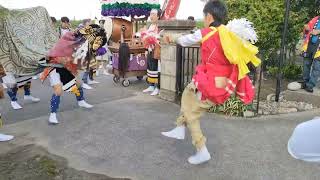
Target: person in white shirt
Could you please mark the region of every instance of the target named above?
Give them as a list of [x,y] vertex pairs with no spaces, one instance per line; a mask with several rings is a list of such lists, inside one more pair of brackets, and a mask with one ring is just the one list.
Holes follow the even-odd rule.
[[70,21],[68,17],[62,17],[61,20],[61,27],[59,27],[59,36],[60,38],[66,33],[71,31],[70,26]]

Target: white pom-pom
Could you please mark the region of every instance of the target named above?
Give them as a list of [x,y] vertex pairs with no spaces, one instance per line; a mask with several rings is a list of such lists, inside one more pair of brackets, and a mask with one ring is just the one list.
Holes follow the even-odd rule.
[[249,41],[253,44],[255,44],[258,40],[258,36],[256,32],[252,22],[251,22],[245,18],[240,18],[242,19],[234,19],[228,22],[228,23],[226,26],[229,30],[233,32],[241,38],[245,40]]

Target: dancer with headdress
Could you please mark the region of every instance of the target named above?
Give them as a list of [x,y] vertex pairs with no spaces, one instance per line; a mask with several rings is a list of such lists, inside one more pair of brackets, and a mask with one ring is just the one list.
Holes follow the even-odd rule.
[[90,108],[94,107],[85,101],[83,89],[80,82],[77,78],[78,74],[78,63],[83,64],[83,61],[93,58],[98,50],[106,43],[106,36],[104,30],[97,25],[93,24],[73,32],[67,32],[55,45],[49,52],[47,60],[43,62],[42,66],[47,66],[41,75],[41,80],[44,81],[47,77],[50,81],[50,83],[53,88],[54,92],[51,99],[51,107],[50,105],[51,113],[49,119],[49,123],[54,124],[58,124],[59,122],[56,116],[56,114],[59,108],[60,100],[63,91],[68,91],[75,94],[79,107]]
[[[248,104],[252,102],[255,95],[253,86],[247,74],[249,71],[247,64],[251,63],[256,66],[260,65],[260,61],[256,56],[258,49],[246,40],[251,40],[253,43],[258,39],[251,23],[245,19],[242,19],[229,22],[230,26],[226,26],[222,24],[227,16],[227,10],[225,4],[218,0],[208,2],[203,9],[205,28],[198,30],[193,34],[183,36],[176,41],[183,46],[189,46],[194,44],[201,43],[201,50],[202,58],[201,63],[196,68],[196,73],[193,77],[192,81],[185,89],[182,96],[181,105],[181,113],[176,122],[176,128],[167,132],[161,132],[165,136],[177,139],[184,139],[186,126],[191,134],[193,144],[197,150],[196,154],[188,159],[189,164],[200,164],[210,160],[211,156],[206,146],[206,138],[203,134],[200,127],[200,118],[203,113],[211,107],[217,105],[222,104],[228,100],[234,92],[243,103]],[[170,40],[170,36],[165,38]]]

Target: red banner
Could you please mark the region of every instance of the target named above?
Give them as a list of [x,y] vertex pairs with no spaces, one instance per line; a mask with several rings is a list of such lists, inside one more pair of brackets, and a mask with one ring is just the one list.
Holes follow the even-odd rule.
[[172,19],[175,18],[179,8],[181,0],[168,0],[167,5],[165,7],[163,15],[161,19],[164,20]]

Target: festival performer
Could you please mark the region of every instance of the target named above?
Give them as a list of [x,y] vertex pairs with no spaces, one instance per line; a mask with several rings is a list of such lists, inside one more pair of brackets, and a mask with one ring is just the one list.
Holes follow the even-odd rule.
[[[31,95],[31,83],[32,77],[40,73],[38,63],[39,59],[43,58],[53,42],[57,39],[57,35],[54,31],[50,18],[46,10],[42,7],[37,7],[35,8],[31,8],[18,10],[8,10],[0,19],[0,26],[6,29],[6,31],[0,31],[0,62],[4,70],[5,75],[2,79],[4,84],[7,88],[7,94],[9,95],[11,102],[12,109],[22,109],[21,105],[17,101],[17,97],[18,89],[23,87],[24,91],[24,100],[35,102],[39,102],[40,98],[36,98]],[[0,12],[4,11],[3,7],[0,6]],[[25,21],[25,19],[30,19],[30,21]]]
[[[88,90],[93,89],[91,85],[95,84],[99,84],[100,82],[94,80],[94,75],[96,74],[97,66],[97,61],[95,57],[92,57],[92,59],[87,59],[83,65],[82,64],[82,68],[84,71],[82,78],[83,83],[82,86],[83,88]],[[89,67],[87,64],[89,61]]]
[[160,36],[159,37],[158,21],[160,18],[161,14],[161,10],[156,9],[152,9],[154,10],[151,10],[150,15],[151,24],[148,29],[141,32],[142,42],[143,40],[144,46],[148,49],[147,64],[147,82],[149,83],[149,87],[147,89],[143,90],[144,93],[148,93],[151,92],[151,95],[154,96],[158,95],[160,91],[159,88],[159,84],[160,84],[159,80],[160,66],[160,44],[159,40]]
[[[91,58],[90,61],[89,67],[85,64],[81,65],[84,66],[81,68],[85,71],[84,72],[82,76],[82,80],[83,82],[82,87],[85,89],[93,89],[90,85],[96,84],[100,83],[93,79],[94,75],[96,72],[97,62],[95,58]],[[81,29],[91,24],[91,19],[85,19],[78,27],[78,29]],[[89,61],[85,61],[85,62],[89,62]]]
[[51,86],[53,87],[54,93],[51,99],[51,113],[49,119],[49,123],[54,124],[58,124],[59,122],[56,116],[59,107],[60,101],[60,97],[63,91],[68,91],[76,95],[76,99],[80,107],[88,108],[92,108],[93,106],[87,103],[84,98],[84,93],[82,87],[77,79],[77,75],[78,61],[84,61],[82,60],[93,58],[98,50],[106,43],[105,32],[97,25],[93,24],[82,29],[78,30],[74,32],[69,32],[64,35],[55,45],[50,51],[48,55],[48,59],[44,63],[43,61],[43,66],[47,66],[41,75],[41,80],[43,81],[47,78],[49,78]]
[[40,101],[40,99],[32,96],[31,93],[31,84],[32,76],[16,76],[12,74],[8,73],[3,79],[6,85],[7,89],[7,93],[10,98],[11,102],[11,105],[14,110],[18,110],[23,108],[22,107],[17,101],[17,95],[18,89],[23,87],[24,91],[24,99],[25,101],[38,102]]
[[[105,46],[104,44],[104,49],[108,50],[106,51],[108,52],[102,52],[103,55],[97,55],[96,59],[98,64],[97,66],[98,68],[96,72],[96,76],[99,76],[102,69],[102,74],[106,75],[107,76],[112,75],[108,72],[107,67],[110,62],[111,62],[110,60],[112,56],[112,54],[108,48],[108,44],[107,42]],[[104,28],[105,22],[105,20],[101,20],[103,19],[99,20],[99,24],[101,28]]]
[[[234,28],[226,26],[222,24],[227,16],[227,10],[225,4],[218,0],[207,2],[203,10],[205,28],[197,31],[193,34],[183,36],[176,41],[183,46],[189,46],[197,43],[201,43],[201,48],[202,58],[201,63],[196,68],[196,73],[193,77],[192,81],[185,89],[182,96],[181,105],[181,113],[176,122],[177,127],[168,132],[162,132],[162,135],[172,138],[179,139],[184,139],[186,126],[191,134],[193,144],[197,150],[196,154],[187,159],[190,164],[200,164],[210,160],[211,156],[206,146],[206,138],[203,134],[200,127],[200,118],[203,113],[212,106],[222,104],[229,99],[234,92],[243,103],[248,104],[252,102],[254,98],[254,88],[247,74],[249,70],[246,64],[251,63],[256,66],[260,65],[260,61],[256,56],[258,49],[247,41],[245,41],[251,39],[253,43],[258,39],[251,23],[245,19],[241,19],[237,21],[232,21],[228,24],[233,24]],[[245,37],[244,35],[241,37],[236,35],[235,31],[240,31],[236,34],[244,34],[250,30],[252,35]],[[170,40],[170,36],[165,38]]]
[[[93,80],[93,76],[95,71],[95,68],[96,64],[94,59],[91,59],[90,62],[89,69],[86,64],[82,64],[82,70],[84,70],[82,77],[82,82],[83,80],[82,87],[85,89],[94,89],[89,85],[99,83]],[[79,23],[78,30],[90,25],[91,23],[91,19],[84,19],[80,25]],[[86,61],[84,62],[88,62],[90,61]]]
[[304,89],[308,92],[313,93],[313,88],[315,87],[319,77],[320,77],[320,16],[318,16],[314,18],[306,25],[305,24],[304,33],[304,39],[303,52],[302,54],[304,58],[304,68],[303,77],[304,83],[303,81],[302,88]]

